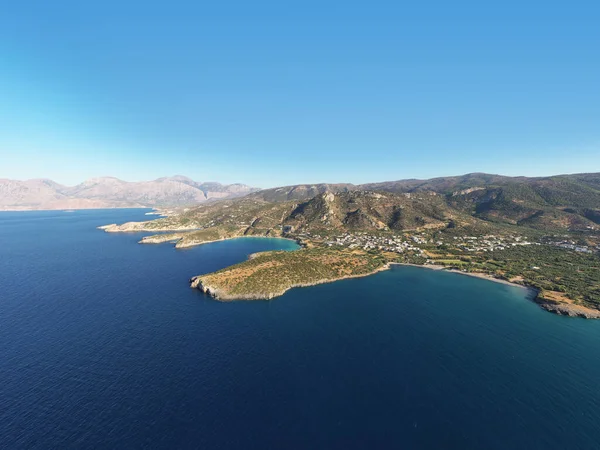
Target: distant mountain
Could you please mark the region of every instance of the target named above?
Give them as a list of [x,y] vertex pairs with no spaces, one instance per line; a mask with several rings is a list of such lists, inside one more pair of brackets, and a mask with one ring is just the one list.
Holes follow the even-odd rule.
[[23,181],[0,179],[0,210],[80,209],[126,207],[151,207],[195,205],[212,200],[237,197],[256,191],[257,189],[241,184],[224,185],[216,182],[198,182],[182,176],[160,178],[152,181],[128,182],[112,177],[93,178],[75,186],[68,187],[46,179],[36,179]]

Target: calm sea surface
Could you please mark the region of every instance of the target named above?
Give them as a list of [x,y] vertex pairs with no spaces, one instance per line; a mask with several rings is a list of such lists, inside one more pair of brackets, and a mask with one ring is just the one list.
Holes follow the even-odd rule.
[[403,266],[368,277],[295,290],[273,301],[219,303],[188,287],[188,278],[244,260],[253,251],[296,248],[294,242],[271,239],[240,239],[176,251],[171,245],[137,245],[142,234],[108,234],[95,229],[100,224],[148,219],[143,210],[105,210],[97,211],[0,213],[0,448],[47,448],[357,449],[374,448],[539,449],[592,449],[600,447],[600,321],[562,318],[543,311],[527,299],[528,291],[475,278]]

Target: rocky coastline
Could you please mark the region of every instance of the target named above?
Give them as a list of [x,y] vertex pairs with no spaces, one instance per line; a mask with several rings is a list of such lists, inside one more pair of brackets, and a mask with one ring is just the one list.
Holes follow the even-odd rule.
[[[468,272],[445,266],[430,264],[415,264],[391,262],[370,273],[320,279],[306,283],[291,283],[283,288],[267,294],[250,293],[233,295],[215,286],[205,285],[202,280],[202,276],[190,278],[190,286],[203,292],[220,301],[270,299],[280,296],[292,288],[309,286],[337,281],[344,279],[367,276],[388,268],[391,264],[406,265],[436,270],[442,270],[527,289],[531,291],[529,298],[544,310],[559,315],[592,319],[600,319],[600,310],[593,309],[576,303],[566,297],[556,298],[556,293],[547,293],[527,284],[522,280],[507,280],[482,272]],[[309,243],[297,238],[263,235],[244,235],[245,228],[226,233],[218,237],[209,237],[205,238],[192,236],[193,232],[200,231],[196,223],[186,226],[174,223],[161,226],[154,221],[145,222],[129,222],[121,225],[113,224],[97,227],[102,230],[109,233],[124,232],[171,232],[143,237],[138,243],[146,244],[174,243],[176,248],[181,249],[226,240],[247,237],[277,238],[292,240],[305,248]]]
[[379,272],[390,269],[390,264],[385,265],[369,273],[345,276],[333,278],[326,278],[307,283],[294,283],[276,292],[271,292],[267,294],[252,293],[243,295],[237,294],[230,294],[219,288],[210,285],[203,281],[202,275],[192,277],[189,281],[191,288],[199,290],[208,295],[216,300],[224,302],[238,300],[270,300],[283,295],[288,291],[294,288],[308,287],[322,284],[331,283],[347,279],[367,277]]
[[150,227],[147,225],[155,221],[147,221],[145,222],[128,222],[120,225],[116,224],[110,224],[97,227],[99,229],[108,233],[127,232],[157,232],[180,231],[192,231],[198,229],[197,225],[184,226],[180,225],[176,226]]
[[559,315],[571,317],[576,317],[590,319],[600,319],[600,311],[576,304],[552,301],[544,298],[542,294],[538,292],[534,300],[541,308],[549,312]]
[[[490,275],[479,273],[469,273],[447,268],[441,265],[401,263],[391,262],[369,273],[337,277],[328,279],[323,279],[308,283],[301,283],[291,284],[283,289],[276,292],[272,292],[266,295],[255,293],[251,293],[243,295],[232,295],[217,287],[206,284],[203,280],[204,275],[195,276],[189,279],[189,283],[191,288],[199,290],[217,300],[223,301],[240,300],[261,300],[272,299],[280,296],[291,289],[299,287],[305,287],[334,282],[346,279],[366,277],[385,270],[389,270],[392,265],[409,266],[453,273],[470,276],[525,289],[528,289],[537,294],[537,290],[530,287],[496,278]],[[251,259],[258,254],[253,254],[248,258]],[[552,312],[554,310],[546,309]]]
[[589,319],[600,319],[600,311],[573,303],[567,300],[559,301],[545,297],[546,294],[541,290],[524,282],[518,283],[500,278],[495,277],[491,275],[479,272],[466,272],[455,269],[449,269],[443,266],[427,264],[421,265],[413,264],[391,263],[393,264],[415,266],[435,270],[442,270],[453,273],[479,278],[498,283],[504,284],[529,290],[530,294],[529,298],[546,311],[559,315],[571,317],[577,317]]
[[242,235],[206,240],[202,240],[186,239],[186,233],[171,233],[148,236],[143,238],[137,243],[144,244],[174,243],[177,249],[193,247],[211,243],[224,241],[228,240],[248,238],[255,238],[259,239],[263,238],[272,239],[282,239],[292,241],[301,246],[302,244],[301,240],[275,236],[251,235]]
[[483,273],[464,272],[456,269],[450,269],[439,265],[425,264],[421,265],[417,264],[399,263],[391,262],[369,273],[317,280],[309,283],[293,283],[280,290],[266,294],[253,293],[232,295],[220,288],[206,283],[201,275],[190,278],[190,288],[197,289],[219,301],[250,300],[270,300],[284,294],[289,290],[294,288],[311,286],[353,278],[358,278],[372,275],[381,271],[387,270],[393,265],[418,267],[431,270],[443,271],[482,279],[528,290],[530,294],[529,298],[544,310],[558,315],[591,319],[600,319],[600,311],[572,303],[561,302],[546,298],[541,290],[529,285],[512,282]]
[[422,265],[410,264],[398,264],[401,265],[407,265],[437,270],[444,270],[448,272],[479,278],[494,282],[522,288],[529,290],[530,294],[529,298],[535,302],[538,306],[547,311],[558,315],[591,319],[600,319],[600,311],[570,302],[568,300],[560,301],[545,297],[546,294],[541,290],[526,283],[517,283],[480,272],[466,272],[454,269],[448,269],[442,266],[427,264]]

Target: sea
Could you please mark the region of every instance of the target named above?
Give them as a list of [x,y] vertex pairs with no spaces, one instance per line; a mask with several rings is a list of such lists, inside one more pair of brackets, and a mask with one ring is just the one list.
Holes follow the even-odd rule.
[[295,249],[297,244],[289,240],[244,238],[180,250],[171,244],[138,245],[143,233],[109,234],[95,228],[100,225],[149,219],[146,209],[0,213],[0,448],[13,449],[154,449],[600,449],[600,321],[561,317],[539,309],[526,289],[451,273],[401,266],[366,277],[293,290],[271,301],[218,302],[189,287],[188,278],[245,260],[251,252]]

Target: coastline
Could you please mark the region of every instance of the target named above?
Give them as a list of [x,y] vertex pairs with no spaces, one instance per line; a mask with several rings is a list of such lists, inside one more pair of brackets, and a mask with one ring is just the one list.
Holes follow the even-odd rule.
[[373,271],[365,274],[351,275],[327,279],[323,279],[308,283],[299,283],[290,285],[279,291],[266,294],[248,294],[244,295],[223,293],[219,289],[209,285],[203,285],[202,276],[192,277],[189,281],[191,287],[199,290],[220,302],[236,301],[270,300],[283,295],[291,289],[312,286],[340,281],[347,279],[366,277],[390,269],[392,265],[416,267],[436,271],[443,271],[468,276],[523,289],[529,293],[528,298],[541,308],[546,311],[557,315],[590,319],[600,319],[600,311],[575,304],[555,301],[544,297],[541,290],[526,284],[520,284],[497,278],[489,274],[465,272],[454,269],[449,269],[442,265],[425,264],[421,265],[408,263],[389,262]]
[[590,319],[600,319],[600,310],[589,308],[585,306],[563,301],[559,301],[544,297],[544,292],[538,288],[525,284],[520,284],[494,277],[485,273],[477,272],[465,272],[455,269],[448,269],[444,266],[428,264],[421,265],[405,263],[390,263],[392,264],[419,267],[432,270],[443,270],[447,272],[474,277],[498,283],[521,288],[527,290],[531,294],[530,299],[543,310],[557,315]]
[[136,206],[117,206],[113,207],[99,207],[77,208],[63,207],[65,208],[43,208],[7,209],[0,209],[0,212],[59,212],[68,210],[71,211],[82,211],[105,210],[132,209],[153,209],[152,207]]
[[304,246],[300,240],[291,238],[275,236],[253,235],[246,235],[236,236],[198,242],[189,242],[180,244],[184,237],[176,237],[174,236],[169,239],[166,233],[165,238],[161,239],[160,235],[155,235],[143,237],[138,243],[141,244],[151,244],[174,243],[174,248],[180,249],[189,248],[212,243],[245,238],[274,239],[279,239],[292,241],[300,246]]
[[392,265],[396,265],[418,267],[433,270],[443,271],[482,279],[492,281],[498,283],[517,287],[525,289],[537,291],[535,288],[522,284],[515,283],[510,281],[494,277],[494,276],[480,272],[465,272],[455,269],[450,269],[445,266],[440,265],[428,264],[418,265],[420,264],[402,263],[397,263],[393,262]]
[[214,299],[221,302],[234,301],[270,300],[283,295],[290,290],[296,288],[308,287],[335,282],[348,279],[367,277],[386,270],[390,270],[390,264],[388,263],[369,273],[352,275],[329,279],[323,279],[308,283],[297,283],[285,288],[281,291],[274,293],[270,293],[267,295],[260,294],[240,295],[222,294],[219,289],[213,287],[208,285],[204,285],[201,280],[202,276],[197,276],[190,278],[189,282],[192,289],[197,289],[210,296]]
[[[388,270],[394,265],[403,266],[409,266],[438,271],[443,271],[470,276],[507,285],[513,286],[528,290],[537,295],[538,291],[534,288],[500,279],[481,273],[467,273],[452,269],[448,269],[440,265],[425,264],[421,265],[417,264],[389,262],[373,271],[368,273],[363,274],[351,275],[329,279],[318,280],[308,283],[300,283],[291,285],[280,291],[266,295],[260,294],[238,295],[224,294],[220,290],[209,285],[204,285],[201,280],[202,276],[196,276],[189,279],[190,287],[200,290],[210,296],[219,301],[252,300],[269,300],[281,296],[293,288],[306,287],[335,282],[347,279],[360,278],[370,276],[383,271]],[[253,255],[249,255],[249,259],[252,259]]]
[[[202,283],[201,276],[196,276],[189,279],[190,287],[200,290],[205,293],[220,301],[247,300],[269,300],[278,297],[293,288],[306,287],[327,283],[331,283],[348,279],[367,277],[386,270],[390,269],[392,265],[405,266],[409,266],[438,271],[442,271],[471,276],[482,279],[520,288],[525,289],[537,294],[537,290],[531,287],[496,278],[492,276],[481,273],[467,273],[453,269],[449,269],[440,265],[425,264],[421,265],[417,264],[390,262],[369,273],[345,276],[329,279],[323,279],[308,283],[300,283],[291,285],[280,291],[266,295],[260,294],[238,295],[224,294],[217,288]],[[253,254],[247,259],[251,259],[257,254]],[[288,237],[283,239],[293,240]]]
[[[600,311],[567,301],[561,301],[545,296],[543,291],[526,283],[516,283],[481,272],[466,272],[440,265],[389,262],[373,271],[365,274],[351,275],[329,279],[323,279],[308,283],[293,284],[278,292],[263,294],[233,295],[220,293],[219,289],[208,286],[204,286],[201,281],[201,276],[192,277],[189,281],[191,287],[202,291],[219,301],[252,300],[269,300],[281,296],[291,289],[301,287],[306,287],[354,278],[369,276],[388,269],[393,265],[418,267],[431,270],[444,271],[486,280],[527,290],[530,294],[529,298],[545,311],[564,316],[600,319]],[[246,235],[227,237],[205,241],[182,243],[184,236],[175,236],[165,239],[160,237],[169,235],[158,235],[144,236],[138,243],[143,244],[156,244],[168,242],[175,243],[174,248],[181,249],[222,241],[242,238],[281,239],[293,241],[300,247],[304,247],[308,245],[300,239],[280,236]],[[106,232],[152,232],[171,231],[174,235],[178,232],[186,234],[197,229],[185,229],[156,230],[140,229],[134,226],[145,222],[134,222],[121,225],[112,224],[98,227]],[[254,255],[250,255],[249,259],[253,259]]]
[[158,233],[169,232],[184,232],[195,231],[199,229],[197,227],[183,228],[161,228],[149,229],[144,227],[136,224],[144,224],[148,222],[128,222],[122,225],[114,224],[110,224],[99,226],[98,225],[97,229],[102,230],[107,233],[133,233],[146,232],[153,233],[160,232]]

